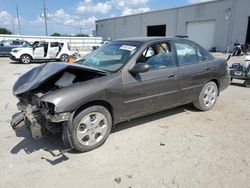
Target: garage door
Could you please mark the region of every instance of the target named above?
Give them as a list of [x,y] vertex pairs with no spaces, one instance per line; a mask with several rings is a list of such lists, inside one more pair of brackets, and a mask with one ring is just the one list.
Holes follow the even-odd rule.
[[202,46],[208,50],[212,47],[214,46],[215,30],[215,21],[204,21],[202,22],[191,22],[187,23],[187,37],[188,35],[190,39],[198,43]]

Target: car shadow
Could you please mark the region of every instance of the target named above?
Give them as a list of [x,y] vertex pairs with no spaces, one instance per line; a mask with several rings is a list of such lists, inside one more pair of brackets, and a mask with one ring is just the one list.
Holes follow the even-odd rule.
[[[45,137],[38,140],[33,140],[31,136],[29,129],[25,126],[24,125],[14,131],[17,137],[21,137],[24,139],[23,140],[13,147],[10,152],[12,154],[17,154],[21,151],[23,150],[26,154],[30,154],[37,151],[42,150],[48,152],[45,150],[53,150],[51,151],[57,150],[61,151],[61,150],[65,149],[61,137],[62,136],[58,134],[54,135],[50,134],[45,136]],[[52,159],[47,158],[45,157],[41,157],[42,160],[46,160],[48,162],[52,165],[55,165],[64,161],[68,160],[69,158],[63,154],[59,157],[52,157]]]
[[232,82],[231,83],[230,85],[232,86],[245,87],[243,88],[247,87],[243,84],[245,83],[240,83]]
[[160,119],[175,115],[181,113],[190,113],[187,111],[197,112],[198,110],[194,108],[192,104],[187,104],[189,105],[185,105],[178,107],[162,111],[154,113],[150,115],[148,115],[130,120],[130,121],[123,122],[118,124],[113,128],[111,133],[115,133],[123,130],[138,126],[142,125],[146,123],[154,121]]
[[[66,149],[61,138],[61,134],[58,134],[54,135],[50,134],[38,140],[33,140],[31,136],[30,131],[26,126],[19,126],[21,127],[17,129],[16,128],[15,133],[17,137],[21,137],[24,139],[21,141],[11,149],[10,153],[13,154],[17,154],[21,151],[23,150],[26,154],[30,154],[37,151],[42,150],[46,151],[47,152],[46,150],[53,150],[51,151],[57,150],[61,151],[65,149]],[[131,121],[120,123],[112,129],[112,130],[111,134],[137,126],[139,126],[152,121],[170,116],[177,114],[187,112],[185,113],[190,113],[187,111],[198,111],[191,105],[187,105],[183,106],[167,110],[156,113],[142,117],[131,120]],[[49,159],[45,157],[41,157],[41,159],[46,161],[50,163],[51,165],[55,165],[64,161],[68,160],[69,158],[63,154],[59,157],[53,157],[53,159]],[[74,150],[72,150],[68,152],[74,154],[80,153]]]
[[48,135],[38,140],[33,140],[31,136],[30,130],[25,126],[23,126],[15,130],[15,133],[17,137],[21,137],[24,139],[12,148],[10,152],[13,154],[16,154],[22,150],[27,154],[30,154],[34,152],[42,149],[42,150],[46,149],[55,150],[59,150],[64,148],[64,146],[60,135]]
[[37,64],[47,63],[47,61],[33,61],[28,64],[23,64],[18,61],[10,61],[10,64],[18,65],[16,64],[20,65],[24,65]]

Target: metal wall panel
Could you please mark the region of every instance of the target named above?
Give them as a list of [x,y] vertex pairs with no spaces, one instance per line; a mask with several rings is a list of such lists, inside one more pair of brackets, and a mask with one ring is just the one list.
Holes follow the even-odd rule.
[[[232,49],[234,40],[239,40],[240,44],[245,42],[248,23],[248,18],[250,15],[250,0],[218,0],[216,1],[197,4],[181,7],[150,12],[134,15],[103,20],[98,20],[97,23],[98,30],[96,35],[103,37],[106,41],[107,37],[112,37],[113,40],[119,38],[143,36],[147,36],[147,25],[166,25],[166,32],[168,36],[182,35],[186,35],[187,31],[187,23],[190,22],[215,20],[216,24],[214,43],[218,50],[225,51],[229,48]],[[205,37],[207,33],[200,33]]]
[[250,0],[234,0],[235,6],[234,16],[233,18],[232,31],[230,37],[231,46],[237,40],[241,43],[245,43],[247,33],[248,25],[248,19],[250,16]]

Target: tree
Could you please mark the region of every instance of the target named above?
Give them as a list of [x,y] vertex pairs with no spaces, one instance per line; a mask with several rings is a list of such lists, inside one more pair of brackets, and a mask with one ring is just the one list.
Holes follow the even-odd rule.
[[60,33],[55,32],[56,33],[54,33],[50,36],[61,36]]
[[12,32],[5,28],[0,28],[0,34],[12,34]]
[[89,35],[87,34],[77,34],[76,37],[89,37]]

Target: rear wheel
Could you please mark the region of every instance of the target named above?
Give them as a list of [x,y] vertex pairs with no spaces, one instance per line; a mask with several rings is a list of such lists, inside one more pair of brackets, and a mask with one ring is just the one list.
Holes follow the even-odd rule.
[[62,54],[60,58],[60,61],[65,62],[67,62],[69,55],[65,54]]
[[30,55],[25,54],[20,57],[20,62],[24,64],[29,64],[30,63],[32,58],[31,57]]
[[81,152],[84,152],[92,150],[97,148],[103,144],[108,137],[110,133],[112,126],[112,119],[110,114],[108,110],[105,108],[101,106],[93,106],[84,110],[75,117],[72,126],[68,128],[72,137],[72,141],[73,147],[77,150]]
[[196,101],[193,103],[196,108],[200,110],[205,111],[210,110],[215,104],[217,99],[218,93],[218,88],[215,82],[208,82],[203,88],[198,97]]

